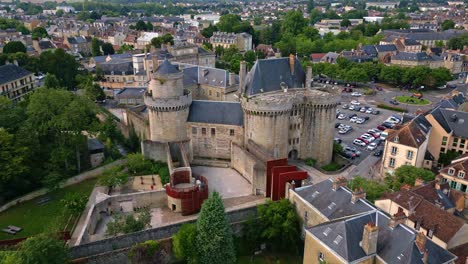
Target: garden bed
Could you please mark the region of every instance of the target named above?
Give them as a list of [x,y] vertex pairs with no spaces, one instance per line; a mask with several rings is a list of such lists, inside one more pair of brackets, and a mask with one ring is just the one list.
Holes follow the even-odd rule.
[[415,97],[409,96],[397,96],[396,95],[395,100],[401,103],[415,105],[426,105],[431,103],[429,100],[421,98],[419,99]]

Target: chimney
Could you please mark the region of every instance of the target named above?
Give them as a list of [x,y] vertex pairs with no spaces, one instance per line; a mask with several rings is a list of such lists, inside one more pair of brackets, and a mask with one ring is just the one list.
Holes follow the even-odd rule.
[[411,185],[407,184],[405,184],[401,186],[400,189],[402,191],[409,191],[411,189]]
[[403,210],[398,209],[400,210],[392,216],[391,216],[389,224],[389,227],[393,229],[394,228],[400,224],[404,224],[407,218]]
[[240,63],[239,78],[239,99],[243,94],[244,92],[245,80],[247,72],[246,62],[245,61],[241,61]]
[[426,240],[427,239],[423,232],[419,232],[416,236],[416,237],[415,241],[416,245],[421,253],[423,253],[425,248]]
[[356,188],[354,192],[352,192],[351,204],[352,202],[353,204],[359,200],[360,199],[364,199],[366,198],[366,194],[362,188],[358,189],[360,190],[357,189]]
[[235,73],[231,73],[230,71],[229,76],[229,86],[233,86],[235,83],[235,75],[236,77]]
[[335,191],[339,188],[345,186],[347,186],[347,179],[343,177],[340,177],[336,178],[333,182],[333,188],[332,186],[333,191]]
[[294,75],[295,61],[295,56],[292,54],[290,54],[289,57],[289,61],[290,71],[291,75]]
[[13,62],[14,65],[19,66],[18,63],[17,59],[16,61],[15,59]]
[[423,260],[422,258],[424,264],[427,264],[428,263],[428,259],[429,251],[426,249],[424,252],[423,256]]
[[311,88],[312,76],[312,68],[309,64],[309,66],[307,66],[306,79],[306,88]]
[[276,57],[274,58],[280,58],[281,57],[281,53],[278,51],[279,52],[275,52],[274,56]]
[[424,180],[418,177],[415,181],[415,182],[414,186],[417,187],[415,186],[420,186],[424,185]]
[[378,237],[378,227],[372,222],[370,222],[364,226],[363,234],[361,244],[360,242],[361,247],[368,256],[376,253]]

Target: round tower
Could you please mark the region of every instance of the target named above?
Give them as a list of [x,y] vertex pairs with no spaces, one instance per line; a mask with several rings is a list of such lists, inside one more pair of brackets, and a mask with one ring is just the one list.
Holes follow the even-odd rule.
[[186,124],[192,99],[190,91],[184,90],[183,83],[183,74],[176,66],[165,60],[152,75],[147,92],[144,97],[145,104],[148,108],[149,112],[150,140],[154,141],[163,142],[181,141],[187,139]]

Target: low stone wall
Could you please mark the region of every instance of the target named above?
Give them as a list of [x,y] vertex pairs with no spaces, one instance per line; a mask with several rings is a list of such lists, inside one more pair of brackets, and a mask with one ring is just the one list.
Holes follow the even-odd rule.
[[230,166],[230,161],[222,160],[210,159],[196,158],[191,161],[191,165],[194,166],[203,166],[214,167],[229,168]]
[[[173,236],[183,224],[188,223],[195,222],[197,219],[189,219],[186,221],[155,228],[145,230],[133,233],[110,238],[85,244],[70,248],[70,255],[72,259],[83,258],[130,247],[135,244],[150,240],[159,240]],[[257,213],[257,206],[226,212],[228,222],[232,224],[244,221],[253,216],[255,217]]]
[[94,234],[96,226],[101,219],[101,212],[109,213],[120,212],[121,202],[132,202],[134,208],[140,207],[146,207],[155,208],[167,206],[167,198],[165,190],[160,190],[156,191],[150,191],[127,194],[111,196],[105,197],[103,193],[101,196],[106,198],[98,198],[99,200],[96,204],[92,205],[87,214],[86,219],[83,225],[85,227],[80,232],[75,245],[78,245],[89,242],[89,236]]
[[[109,164],[99,167],[89,171],[84,172],[80,174],[70,178],[66,180],[60,184],[60,188],[67,187],[89,179],[95,178],[104,172],[106,169],[123,164],[127,161],[125,159],[121,159],[113,162]],[[16,199],[9,202],[5,204],[0,207],[0,212],[4,211],[15,205],[19,204],[23,202],[28,201],[48,193],[48,189],[44,188],[34,191]]]

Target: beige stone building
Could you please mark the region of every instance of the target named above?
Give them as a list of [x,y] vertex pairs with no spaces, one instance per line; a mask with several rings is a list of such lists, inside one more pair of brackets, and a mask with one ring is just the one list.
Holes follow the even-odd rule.
[[468,120],[468,114],[467,112],[445,109],[438,107],[425,116],[432,127],[428,145],[428,151],[434,156],[435,160],[439,160],[440,153],[445,153],[448,151],[455,151],[460,154],[464,154],[468,152],[468,127],[465,121]]
[[[438,177],[444,182],[448,183],[451,189],[457,190],[464,194],[465,200],[468,199],[468,154],[464,154],[451,162],[451,163],[440,170]],[[468,203],[464,204],[468,205]]]
[[230,47],[230,46],[234,46],[238,48],[239,51],[243,52],[248,51],[252,49],[252,35],[249,34],[244,32],[245,33],[234,33],[218,32],[214,32],[213,36],[210,38],[210,42],[213,46],[213,48],[220,46],[226,49]]
[[23,97],[35,89],[35,81],[34,74],[14,64],[9,64],[0,66],[0,96],[4,96],[11,100],[14,102],[22,101]]
[[385,175],[386,173],[393,174],[398,167],[405,165],[409,165],[421,168],[432,168],[432,155],[427,152],[427,148],[431,131],[431,126],[423,116],[420,116],[401,126],[397,125],[394,129],[387,130],[388,136],[385,142],[382,158],[382,162],[380,174]]

